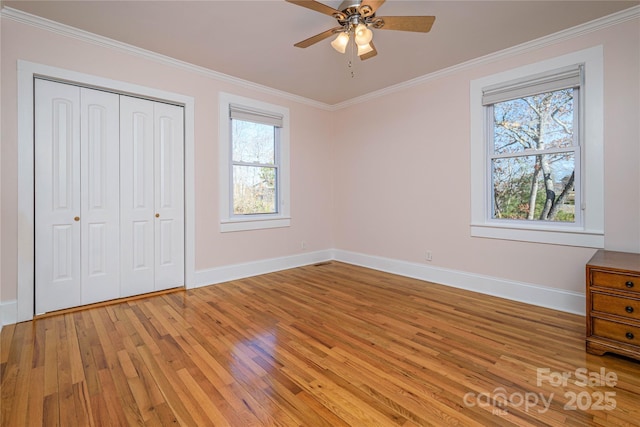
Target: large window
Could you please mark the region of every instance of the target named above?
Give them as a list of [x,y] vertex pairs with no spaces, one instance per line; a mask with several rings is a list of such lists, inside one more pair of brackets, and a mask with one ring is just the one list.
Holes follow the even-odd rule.
[[576,171],[580,171],[579,104],[581,67],[573,67],[568,71],[550,73],[539,80],[531,80],[501,87],[497,90],[484,89],[483,102],[487,109],[487,128],[489,132],[488,166],[492,193],[491,218],[495,220],[514,221],[549,221],[581,225],[580,209],[575,210],[576,204],[580,207],[580,173],[576,181]]
[[472,154],[472,221],[471,228],[473,236],[595,247],[603,247],[602,86],[602,66],[601,49],[595,48],[474,81],[471,86]]
[[221,215],[221,231],[232,231],[289,226],[288,196],[289,192],[288,163],[288,109],[224,93],[220,97]]

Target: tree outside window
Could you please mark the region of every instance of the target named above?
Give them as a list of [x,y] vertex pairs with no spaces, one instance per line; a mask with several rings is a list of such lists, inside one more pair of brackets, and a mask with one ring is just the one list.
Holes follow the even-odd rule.
[[496,103],[492,105],[492,123],[493,143],[490,147],[490,162],[493,197],[492,204],[492,218],[510,220],[549,221],[569,223],[576,223],[576,169],[580,160],[576,134],[577,124],[578,88],[568,88]]
[[232,178],[233,215],[272,214],[278,212],[277,201],[278,167],[277,160],[277,144],[278,128],[274,126],[236,119],[232,119]]

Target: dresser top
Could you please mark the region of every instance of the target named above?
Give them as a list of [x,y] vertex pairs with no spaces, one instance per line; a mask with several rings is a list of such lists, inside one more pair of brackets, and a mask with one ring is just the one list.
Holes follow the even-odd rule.
[[587,264],[592,267],[601,267],[611,269],[624,270],[634,272],[640,272],[640,254],[636,253],[619,252],[603,250],[602,249],[597,251]]

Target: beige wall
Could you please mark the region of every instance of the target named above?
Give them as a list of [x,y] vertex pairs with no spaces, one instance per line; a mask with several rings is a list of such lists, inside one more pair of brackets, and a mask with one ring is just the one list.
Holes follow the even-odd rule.
[[[640,25],[637,19],[613,27],[506,59],[465,69],[405,90],[345,109],[336,116],[337,127],[345,130],[338,136],[335,152],[335,181],[341,184],[335,188],[336,247],[346,250],[419,263],[514,281],[584,293],[584,265],[593,253],[592,249],[470,237],[470,142],[469,87],[472,80],[531,63],[602,44],[604,48],[605,103],[605,245],[607,249],[640,252],[639,150],[640,86]],[[433,261],[425,264],[425,251],[432,251]],[[367,117],[367,126],[353,126],[362,122]]]
[[[545,286],[583,292],[584,262],[592,255],[593,249],[505,241],[470,237],[469,130],[469,81],[500,71],[599,44],[605,45],[605,158],[606,248],[640,252],[640,149],[639,23],[637,19],[514,57],[452,73],[405,90],[332,112],[172,66],[53,33],[2,18],[2,74],[1,229],[1,302],[16,299],[17,251],[17,160],[16,61],[20,59],[188,95],[195,99],[195,125],[196,271],[299,254],[301,240],[307,243],[306,251],[339,249],[423,264],[425,251],[433,252],[433,261],[427,265]],[[292,226],[288,228],[236,233],[218,232],[217,122],[219,90],[289,107],[291,114],[291,158]]]

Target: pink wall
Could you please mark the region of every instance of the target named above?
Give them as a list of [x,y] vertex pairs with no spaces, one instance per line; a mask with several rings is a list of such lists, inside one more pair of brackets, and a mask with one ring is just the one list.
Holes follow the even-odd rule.
[[[2,220],[0,233],[2,238],[1,302],[16,299],[17,265],[17,110],[17,60],[19,59],[181,94],[193,97],[195,101],[195,197],[196,270],[200,270],[332,248],[331,222],[323,220],[332,216],[331,175],[327,166],[330,161],[330,150],[328,144],[333,116],[331,112],[301,104],[269,93],[253,90],[181,68],[172,66],[49,32],[2,17],[2,159],[1,170]],[[291,122],[290,142],[291,152],[291,226],[287,228],[229,233],[219,233],[218,192],[218,94],[223,91],[290,108]],[[302,252],[300,243],[306,241],[306,249]]]
[[[605,157],[606,247],[612,249],[640,252],[640,150],[639,21],[634,20],[518,56],[459,71],[392,94],[332,112],[211,78],[205,75],[76,40],[2,18],[2,85],[1,220],[1,302],[16,299],[17,247],[17,162],[16,59],[20,59],[188,95],[195,99],[196,270],[300,254],[300,241],[306,241],[306,252],[334,248],[413,262],[423,263],[425,251],[433,252],[432,266],[581,292],[583,288],[584,264],[594,250],[470,237],[469,132],[469,81],[521,65],[603,43],[605,56]],[[292,226],[288,228],[236,233],[218,232],[217,122],[219,90],[289,107],[291,114]]]
[[[340,249],[424,264],[426,251],[432,251],[433,259],[428,265],[555,288],[584,292],[584,265],[593,253],[592,249],[470,237],[470,142],[469,91],[470,81],[502,71],[600,44],[604,45],[605,91],[605,244],[607,249],[640,252],[640,177],[639,173],[640,61],[640,36],[638,19],[514,57],[468,68],[399,92],[352,106],[338,113],[336,126],[342,130],[335,148],[335,180],[341,184],[335,187],[335,245]],[[367,127],[354,127],[352,123],[362,123],[366,113]]]

